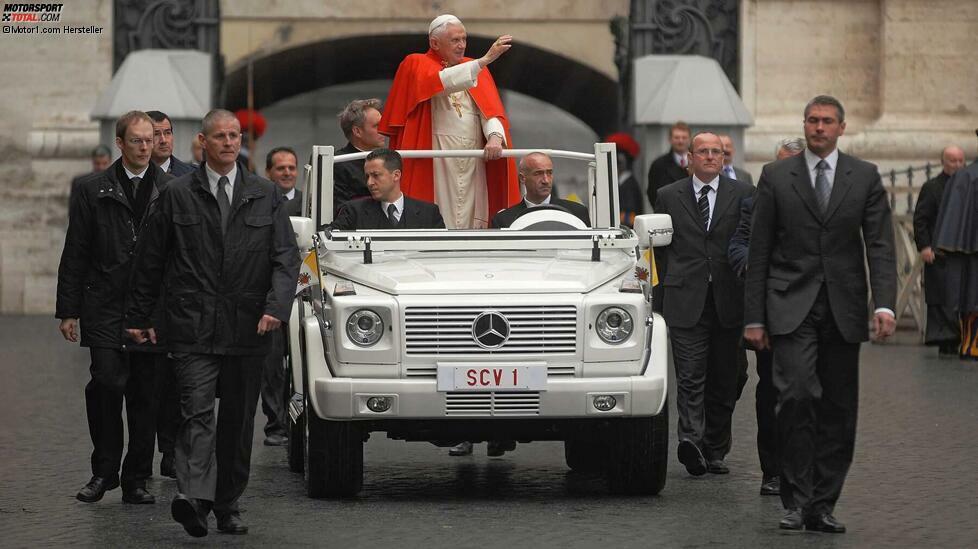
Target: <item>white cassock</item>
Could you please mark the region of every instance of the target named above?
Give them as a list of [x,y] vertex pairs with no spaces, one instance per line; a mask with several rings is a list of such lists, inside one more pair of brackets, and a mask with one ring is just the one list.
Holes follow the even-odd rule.
[[[470,61],[444,69],[439,74],[444,90],[431,99],[432,119],[432,147],[437,150],[460,150],[483,149],[491,134],[496,133],[501,136],[505,147],[505,132],[502,124],[498,118],[485,119],[467,91],[476,85],[480,68],[477,61]],[[433,158],[434,196],[448,229],[487,228],[489,219],[485,161],[481,158]]]

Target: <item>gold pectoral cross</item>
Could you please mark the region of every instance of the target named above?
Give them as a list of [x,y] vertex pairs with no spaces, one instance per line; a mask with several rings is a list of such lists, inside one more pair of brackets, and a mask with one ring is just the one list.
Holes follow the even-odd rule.
[[452,106],[455,110],[459,118],[462,118],[462,104],[460,99],[457,94],[449,94],[450,101]]

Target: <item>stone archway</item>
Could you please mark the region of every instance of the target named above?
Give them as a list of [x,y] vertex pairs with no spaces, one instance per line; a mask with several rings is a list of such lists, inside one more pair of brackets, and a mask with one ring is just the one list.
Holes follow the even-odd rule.
[[[392,78],[400,62],[407,53],[424,51],[427,46],[425,36],[416,34],[391,34],[383,35],[344,37],[305,44],[253,59],[255,107],[259,109],[286,98],[319,88],[356,81]],[[528,44],[520,44],[494,63],[490,68],[499,88],[518,92],[551,104],[577,117],[601,136],[614,131],[617,125],[618,95],[617,83],[606,75],[583,63]],[[242,61],[229,71],[226,82],[228,109],[244,108],[247,102],[247,63]],[[495,37],[469,35],[468,52],[482,52],[487,50]]]

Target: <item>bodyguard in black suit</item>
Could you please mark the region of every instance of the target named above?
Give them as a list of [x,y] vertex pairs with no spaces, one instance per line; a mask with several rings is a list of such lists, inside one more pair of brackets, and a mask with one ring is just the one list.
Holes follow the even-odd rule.
[[658,194],[654,211],[672,216],[674,235],[671,245],[665,248],[666,268],[661,282],[664,288],[663,315],[670,330],[677,383],[679,458],[691,475],[701,475],[708,471],[717,475],[729,472],[724,460],[731,446],[731,419],[737,396],[739,342],[743,315],[743,285],[727,261],[727,248],[740,219],[740,203],[752,193],[752,186],[719,175],[723,164],[723,150],[719,137],[712,133],[701,133],[694,137],[689,158],[694,175],[663,187]]
[[193,166],[173,156],[174,140],[171,121],[167,115],[160,111],[147,111],[147,115],[153,120],[154,132],[154,146],[152,156],[153,162],[168,174],[176,178],[190,173],[194,170]]
[[943,253],[937,254],[935,243],[936,237],[936,225],[946,183],[954,173],[964,166],[964,151],[955,145],[944,149],[941,156],[942,172],[922,185],[916,204],[913,218],[915,243],[924,263],[924,290],[927,307],[927,316],[925,344],[939,346],[939,356],[943,358],[957,357],[961,336],[959,319],[955,307],[947,305],[945,293],[947,263]]
[[[166,287],[166,325],[180,399],[182,421],[178,431],[175,457],[178,489],[170,513],[193,537],[207,535],[207,515],[213,508],[219,531],[235,534],[247,533],[236,503],[248,484],[255,413],[264,359],[270,349],[269,333],[279,329],[290,313],[300,262],[295,237],[273,183],[247,172],[237,162],[241,139],[240,125],[233,113],[216,109],[205,116],[198,138],[206,152],[206,161],[198,170],[169,183],[139,240],[127,318],[129,336],[138,342],[155,339],[155,323],[148,314],[162,287]],[[220,415],[215,415],[215,397],[221,391]]]
[[400,185],[402,162],[400,155],[395,151],[381,148],[373,151],[366,157],[364,168],[371,197],[351,201],[344,204],[336,218],[327,228],[331,230],[406,229],[433,229],[446,228],[437,205],[420,201],[407,197],[401,192]]
[[497,213],[492,220],[492,228],[507,228],[524,212],[534,207],[545,205],[556,206],[565,210],[580,219],[586,226],[590,227],[589,215],[586,207],[576,202],[561,199],[552,195],[553,181],[553,163],[549,156],[543,153],[531,153],[521,159],[519,166],[519,179],[525,190],[524,198],[519,203]]
[[[371,151],[385,146],[385,137],[379,133],[378,128],[381,117],[381,101],[377,99],[358,99],[350,102],[339,115],[340,127],[348,141],[346,146],[336,151],[334,155],[340,155]],[[351,200],[370,196],[364,170],[364,159],[334,164],[334,213],[338,213],[342,205]]]
[[688,159],[687,154],[690,144],[690,131],[689,126],[682,122],[678,122],[670,128],[670,151],[654,160],[650,166],[647,179],[647,195],[650,206],[654,207],[657,201],[657,193],[662,187],[684,178],[688,177],[687,168]]
[[155,503],[155,497],[146,491],[146,480],[152,476],[153,444],[156,432],[157,394],[155,383],[158,366],[164,362],[164,348],[155,345],[137,346],[123,337],[125,302],[133,265],[132,258],[137,236],[145,230],[145,220],[169,177],[150,161],[153,138],[152,122],[143,112],[133,111],[122,116],[116,124],[116,143],[122,154],[121,158],[101,172],[80,179],[71,199],[68,229],[58,274],[56,317],[61,319],[60,330],[67,341],[78,342],[81,321],[81,345],[91,349],[91,380],[84,390],[89,427],[94,448],[91,459],[92,478],[76,497],[81,501],[90,503],[100,500],[106,491],[119,486],[123,446],[122,404],[125,399],[129,436],[128,451],[122,466],[123,501],[127,503]]
[[860,342],[869,339],[866,264],[876,309],[873,321],[875,339],[893,334],[896,293],[895,247],[888,199],[876,166],[837,151],[837,141],[845,129],[843,106],[834,97],[818,96],[806,105],[804,126],[807,148],[803,154],[766,165],[759,180],[749,252],[745,305],[745,338],[756,348],[768,347],[768,335],[774,351],[774,382],[779,394],[778,423],[782,456],[781,497],[787,511],[779,527],[842,533],[846,529],[832,515],[853,456],[858,398],[858,362]]

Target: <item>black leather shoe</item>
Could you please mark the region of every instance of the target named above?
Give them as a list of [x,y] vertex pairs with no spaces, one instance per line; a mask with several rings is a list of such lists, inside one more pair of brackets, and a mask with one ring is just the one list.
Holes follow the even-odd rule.
[[171,453],[164,453],[160,463],[160,472],[161,476],[167,477],[172,479],[176,479],[176,475],[174,461],[174,455]]
[[453,447],[449,451],[449,455],[458,457],[459,456],[464,456],[471,455],[473,446],[471,442],[463,442]]
[[789,509],[780,521],[779,526],[780,529],[791,530],[801,530],[805,525],[801,509]]
[[142,486],[136,486],[138,487],[126,488],[123,489],[122,501],[131,504],[154,504],[156,500],[154,496],[150,493]]
[[678,451],[678,456],[679,460],[686,468],[689,474],[695,476],[701,476],[705,474],[707,470],[706,463],[703,455],[697,446],[688,440],[683,440],[679,442]]
[[709,460],[707,463],[707,471],[712,474],[727,474],[730,472],[729,468],[726,464],[723,459],[717,459],[713,460]]
[[106,491],[114,489],[119,486],[119,481],[118,477],[109,478],[96,476],[93,476],[87,484],[77,493],[76,498],[80,501],[88,503],[93,503],[102,499]]
[[208,534],[207,513],[204,506],[198,501],[187,497],[182,494],[178,494],[173,501],[171,505],[171,515],[174,520],[182,525],[187,533],[194,537],[203,537]]
[[271,434],[266,436],[263,443],[266,446],[284,446],[288,443],[288,439],[285,435],[279,434]]
[[217,529],[223,533],[235,535],[243,535],[248,533],[248,527],[241,519],[239,514],[235,512],[227,515],[219,515],[217,519]]
[[762,481],[760,491],[760,495],[780,495],[780,479],[777,475],[773,477],[765,477]]
[[504,455],[506,451],[513,451],[516,447],[516,442],[512,440],[505,441],[489,441],[487,444],[487,455],[490,457],[499,457]]
[[836,520],[834,516],[828,513],[809,516],[805,520],[805,525],[806,529],[816,531],[830,533],[845,533],[846,529],[845,525]]

